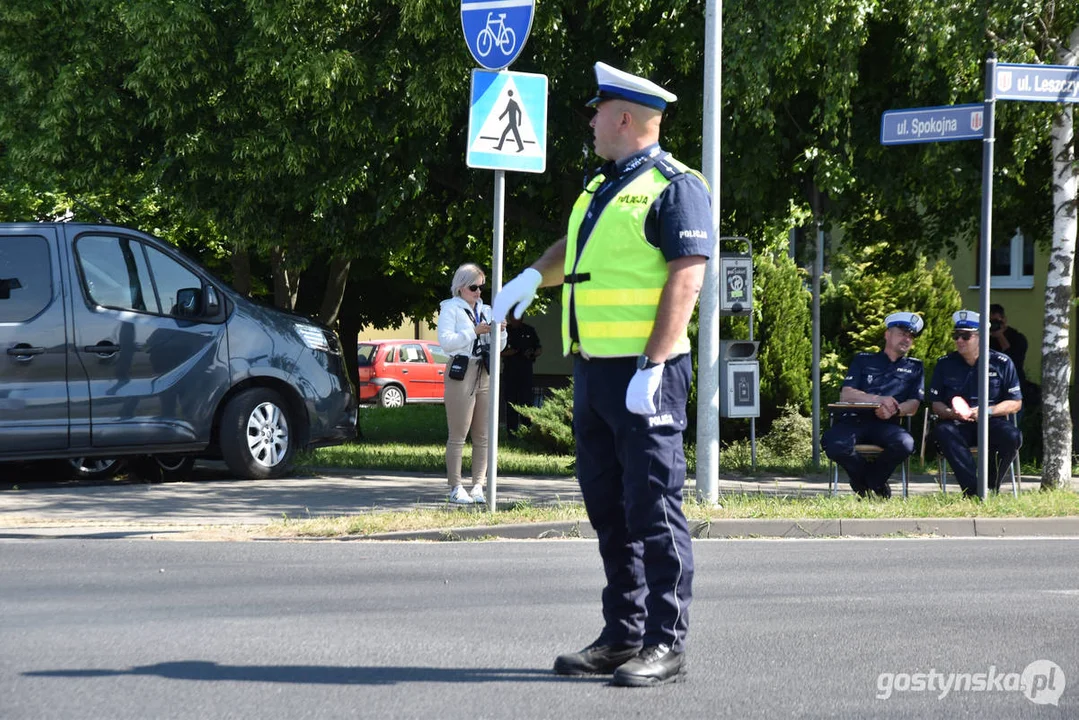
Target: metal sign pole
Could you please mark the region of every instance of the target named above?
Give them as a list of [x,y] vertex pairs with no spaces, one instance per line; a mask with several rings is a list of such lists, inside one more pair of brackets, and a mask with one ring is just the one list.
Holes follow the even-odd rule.
[[996,90],[994,81],[997,61],[995,54],[991,52],[986,61],[986,88],[983,151],[983,182],[981,216],[980,277],[978,387],[978,494],[983,501],[987,498],[989,463],[988,453],[989,409],[989,333],[985,331],[989,316],[991,271],[990,265],[992,218],[995,131],[995,106]]
[[[502,328],[492,321],[491,328],[488,437],[488,492],[487,497],[488,509],[492,512],[496,510],[498,440],[500,396],[500,349]],[[498,169],[495,173],[494,188],[493,228],[493,252],[491,274],[492,300],[502,287],[504,224],[505,173]]]
[[718,503],[719,439],[719,369],[718,362],[720,327],[719,295],[720,273],[719,266],[720,244],[720,160],[722,100],[721,85],[721,38],[722,0],[707,0],[705,24],[705,66],[702,150],[702,170],[712,189],[712,225],[714,233],[712,256],[708,261],[700,299],[698,345],[698,377],[696,494],[700,501],[711,504]]
[[812,386],[812,461],[815,469],[821,468],[820,448],[821,432],[821,401],[820,397],[821,385],[820,367],[821,353],[821,318],[820,314],[821,294],[821,277],[823,272],[824,233],[818,209],[815,257],[813,262],[812,283],[812,368],[811,372]]

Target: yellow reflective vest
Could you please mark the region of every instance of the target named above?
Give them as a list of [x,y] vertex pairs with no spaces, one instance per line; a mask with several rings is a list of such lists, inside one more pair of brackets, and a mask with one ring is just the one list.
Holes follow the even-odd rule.
[[[643,353],[654,324],[661,293],[668,277],[667,263],[660,249],[650,244],[645,237],[645,219],[652,204],[671,181],[656,165],[629,181],[602,210],[578,258],[578,231],[596,191],[605,179],[602,174],[595,177],[575,203],[569,220],[564,271],[566,276],[562,294],[562,334],[564,355],[577,350],[590,357],[638,356]],[[684,328],[672,351],[672,355],[691,351],[689,339]],[[664,160],[682,172],[694,172],[668,155]],[[577,342],[573,342],[570,332],[571,311],[576,316]]]

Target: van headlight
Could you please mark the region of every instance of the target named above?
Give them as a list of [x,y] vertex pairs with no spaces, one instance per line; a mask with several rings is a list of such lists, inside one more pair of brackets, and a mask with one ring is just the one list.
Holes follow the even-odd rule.
[[308,348],[325,352],[329,351],[329,345],[323,330],[315,326],[297,323],[293,326]]

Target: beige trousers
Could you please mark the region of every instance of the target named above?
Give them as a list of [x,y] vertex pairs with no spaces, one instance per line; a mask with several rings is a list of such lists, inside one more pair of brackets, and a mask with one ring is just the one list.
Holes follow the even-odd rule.
[[461,381],[448,378],[448,363],[445,384],[445,407],[448,425],[448,437],[446,454],[447,481],[450,488],[462,483],[462,456],[466,436],[471,432],[472,452],[472,484],[485,483],[488,461],[489,375],[482,367],[480,359],[471,357],[466,375]]

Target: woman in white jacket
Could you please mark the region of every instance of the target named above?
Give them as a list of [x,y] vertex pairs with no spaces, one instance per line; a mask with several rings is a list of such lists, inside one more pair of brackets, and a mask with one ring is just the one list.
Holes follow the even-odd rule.
[[[454,275],[451,287],[452,297],[441,302],[438,323],[438,339],[443,351],[451,357],[461,354],[469,356],[468,368],[463,380],[451,380],[447,363],[445,386],[445,406],[448,424],[448,437],[446,455],[447,479],[450,490],[449,502],[457,504],[485,503],[484,488],[487,471],[489,406],[489,376],[483,360],[484,355],[489,357],[491,338],[491,308],[480,300],[486,276],[476,264],[468,263],[460,266]],[[465,438],[470,432],[472,442],[472,489],[469,493],[462,485],[462,457]],[[506,346],[507,336],[504,332],[500,336],[500,350]]]

